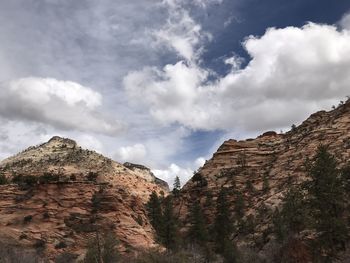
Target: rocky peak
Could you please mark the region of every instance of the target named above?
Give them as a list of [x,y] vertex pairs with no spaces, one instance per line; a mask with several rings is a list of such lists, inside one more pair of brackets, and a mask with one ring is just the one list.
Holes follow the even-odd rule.
[[77,144],[74,140],[67,138],[63,138],[58,136],[54,136],[46,143],[49,144],[63,147],[65,146],[70,148],[74,148],[78,145]]
[[[67,252],[79,255],[83,254],[87,242],[97,228],[109,231],[114,231],[120,241],[120,249],[146,249],[156,246],[153,230],[148,220],[144,204],[148,201],[151,191],[167,194],[167,190],[155,180],[149,180],[138,171],[129,169],[123,165],[93,151],[83,149],[73,140],[56,136],[47,142],[37,146],[33,146],[19,153],[0,162],[0,170],[12,184],[0,185],[0,239],[7,243],[14,243],[17,248],[32,247],[39,243],[45,245],[44,253],[51,261],[59,254]],[[60,247],[56,244],[65,244],[65,247]],[[144,171],[151,171],[148,169],[140,169]]]

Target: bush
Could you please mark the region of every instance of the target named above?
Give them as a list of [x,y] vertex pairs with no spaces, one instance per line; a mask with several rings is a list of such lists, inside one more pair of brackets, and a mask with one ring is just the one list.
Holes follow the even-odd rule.
[[44,184],[50,183],[51,182],[55,182],[59,181],[59,176],[58,174],[54,174],[46,172],[41,176],[39,178],[39,183]]
[[36,184],[38,180],[38,178],[34,176],[30,175],[22,176],[24,175],[15,175],[12,180],[12,182],[21,186],[32,186]]
[[197,173],[199,172],[195,173],[191,180],[195,183],[197,183],[198,186],[203,187],[207,186],[208,184],[207,180],[199,173]]
[[92,196],[91,201],[93,209],[92,210],[93,213],[97,212],[100,207],[101,209],[101,203],[103,198],[102,195],[103,194],[95,193]]
[[25,216],[23,220],[23,221],[25,224],[31,222],[33,217],[31,216],[33,215],[27,215],[29,216]]
[[0,185],[3,185],[8,184],[8,181],[5,175],[4,174],[0,174]]
[[143,225],[143,220],[141,216],[139,215],[138,215],[135,221],[141,226]]
[[130,259],[124,262],[141,263],[195,263],[193,262],[199,263],[214,262],[203,250],[197,247],[190,247],[192,248],[179,250],[175,252],[173,251],[169,251],[165,253],[162,253],[158,251],[149,251],[142,253],[135,259],[130,261]]
[[56,263],[72,263],[76,261],[74,260],[78,257],[76,256],[78,255],[67,252],[65,252],[56,257],[55,262]]
[[55,248],[58,249],[66,248],[67,246],[67,244],[65,242],[61,241],[59,243],[55,245]]
[[44,240],[40,239],[36,240],[36,241],[33,246],[35,247],[33,248],[40,249],[44,249],[46,246],[46,242]]
[[76,176],[77,175],[73,174],[71,175],[70,176],[70,180],[72,181],[76,181]]
[[92,182],[96,182],[98,175],[98,174],[99,173],[95,172],[90,171],[87,176],[87,180]]
[[28,237],[25,233],[22,233],[19,237],[20,240],[25,239]]
[[50,216],[48,212],[46,212],[48,211],[44,212],[43,217],[43,219],[47,219],[51,217]]
[[101,258],[103,263],[114,263],[118,261],[119,259],[119,253],[117,249],[118,242],[113,232],[107,232],[109,233],[100,234],[96,233],[96,237],[90,240],[88,244],[87,250],[83,263],[92,263],[99,262]]

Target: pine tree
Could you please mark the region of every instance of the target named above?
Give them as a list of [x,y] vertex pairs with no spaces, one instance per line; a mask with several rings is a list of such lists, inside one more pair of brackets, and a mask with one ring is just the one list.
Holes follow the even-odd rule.
[[246,191],[250,194],[254,193],[254,189],[255,190],[252,182],[249,178],[246,182]]
[[174,214],[173,209],[173,204],[172,199],[169,195],[164,201],[164,211],[162,219],[163,225],[161,232],[161,240],[164,245],[167,249],[177,249],[179,242],[178,225],[178,221]]
[[154,191],[153,191],[147,204],[146,205],[148,213],[148,215],[151,224],[155,230],[159,240],[161,233],[163,227],[162,214],[161,203],[159,198],[156,192]]
[[300,187],[291,187],[287,192],[282,200],[282,204],[281,211],[276,210],[274,214],[273,219],[275,233],[277,237],[280,241],[284,241],[288,237],[292,235],[299,234],[306,226],[308,216],[307,211],[308,213],[307,207],[305,201],[304,195]]
[[244,216],[244,212],[245,204],[244,198],[241,192],[237,191],[236,196],[234,209],[236,218],[237,220],[241,220]]
[[176,196],[176,198],[179,194],[181,187],[180,178],[177,176],[176,175],[174,182],[173,189],[172,193],[173,191],[174,196]]
[[346,240],[348,236],[347,229],[343,216],[344,211],[345,197],[344,189],[340,171],[337,168],[337,163],[334,157],[328,152],[328,148],[325,146],[320,146],[318,149],[313,163],[309,169],[308,173],[309,179],[305,184],[305,188],[308,193],[308,203],[310,208],[312,220],[312,224],[317,234],[317,239],[315,244],[321,255],[324,255],[328,258],[333,257],[340,248],[344,249]]
[[227,200],[227,196],[226,189],[222,188],[218,196],[217,203],[216,216],[214,224],[215,240],[216,249],[218,253],[223,253],[225,248],[230,241],[231,236],[234,230],[234,228],[231,222],[230,215],[230,208],[229,204]]
[[188,235],[191,242],[197,244],[201,246],[203,246],[207,243],[208,239],[208,235],[207,228],[205,221],[205,217],[202,210],[201,206],[199,202],[195,202],[190,212],[190,216],[191,224]]
[[5,175],[1,173],[0,174],[0,185],[3,185],[8,183],[8,181]]
[[267,175],[264,175],[263,179],[263,183],[262,190],[264,194],[268,193],[270,188],[268,179]]

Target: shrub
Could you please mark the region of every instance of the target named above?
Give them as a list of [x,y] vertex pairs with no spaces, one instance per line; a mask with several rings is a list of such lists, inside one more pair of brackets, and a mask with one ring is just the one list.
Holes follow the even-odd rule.
[[88,244],[87,250],[83,263],[91,263],[100,262],[101,258],[103,263],[114,263],[118,261],[119,259],[119,253],[117,249],[118,242],[113,232],[109,232],[101,235],[100,236],[97,232],[96,237],[90,240]]
[[70,176],[70,180],[72,181],[76,181],[76,176],[77,175],[73,174],[71,175]]
[[46,212],[44,212],[43,217],[43,219],[47,219],[50,218],[49,214],[46,210]]
[[23,221],[25,224],[31,222],[33,217],[31,216],[33,215],[27,215],[29,216],[25,216],[23,220]]
[[55,262],[56,263],[72,263],[76,261],[74,260],[78,257],[76,256],[78,255],[67,252],[65,252],[61,254],[56,257]]
[[28,237],[25,233],[22,233],[19,237],[20,240],[25,239]]
[[141,216],[139,215],[138,215],[135,221],[141,226],[143,225],[143,220]]
[[64,241],[60,241],[59,243],[55,245],[55,248],[58,249],[66,248],[67,246],[67,245]]
[[34,246],[34,248],[38,249],[42,249],[46,247],[46,242],[44,240],[40,239],[39,239],[37,240],[36,240],[33,246]]
[[87,180],[92,182],[96,182],[98,175],[98,174],[99,173],[95,172],[90,171],[87,176]]
[[92,196],[91,200],[92,206],[93,207],[92,212],[94,212],[94,213],[98,211],[98,210],[101,206],[102,198],[102,194],[96,193],[95,192]]
[[50,183],[51,182],[55,182],[59,181],[59,176],[60,175],[46,172],[41,176],[39,178],[39,183],[44,184]]
[[24,175],[15,175],[12,180],[12,182],[21,186],[32,186],[36,184],[38,180],[37,177],[30,175],[22,176]]
[[0,185],[3,185],[8,184],[8,181],[5,175],[4,174],[0,174]]
[[197,171],[197,174],[196,172],[192,178],[192,180],[195,184],[196,182],[198,186],[203,187],[207,186],[207,184],[208,184],[206,179],[199,173]]

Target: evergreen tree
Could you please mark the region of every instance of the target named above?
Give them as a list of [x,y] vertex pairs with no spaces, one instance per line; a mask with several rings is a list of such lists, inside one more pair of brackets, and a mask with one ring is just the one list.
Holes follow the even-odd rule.
[[263,193],[266,193],[264,194],[268,193],[270,188],[268,179],[267,175],[264,175],[263,180],[263,184],[262,189]]
[[172,193],[173,191],[174,196],[178,196],[181,188],[180,178],[177,176],[176,175],[174,182],[173,189]]
[[277,238],[281,241],[285,240],[288,236],[298,234],[306,227],[307,216],[307,209],[306,204],[304,199],[304,195],[300,187],[291,187],[287,192],[282,200],[282,204],[281,211],[276,210],[273,217],[274,228]]
[[339,248],[345,249],[345,242],[348,236],[347,229],[343,215],[344,211],[345,197],[343,184],[340,171],[337,168],[337,163],[334,157],[328,152],[328,148],[325,146],[320,146],[317,151],[313,164],[309,167],[308,175],[310,180],[305,183],[305,188],[308,192],[308,203],[310,208],[312,220],[312,224],[317,234],[316,247],[320,255],[324,255],[328,258],[335,256],[336,252]]
[[169,249],[176,249],[179,243],[178,226],[178,222],[174,214],[173,209],[173,204],[171,196],[168,196],[164,201],[164,211],[162,219],[163,225],[161,232],[161,240],[165,247]]
[[[346,196],[349,197],[350,193],[350,163],[349,163],[344,167],[342,168],[341,172],[341,176],[344,189]],[[349,200],[349,198],[345,198],[348,200]]]
[[217,204],[216,215],[214,225],[215,241],[216,249],[218,253],[223,253],[225,249],[225,248],[230,241],[231,236],[234,230],[230,217],[230,208],[229,204],[227,200],[227,195],[226,191],[223,187],[218,195]]
[[1,173],[0,174],[0,185],[3,185],[8,183],[8,181],[5,175]]
[[221,253],[223,257],[223,263],[234,263],[238,262],[239,254],[238,250],[234,243],[230,240],[226,240],[223,245],[222,251]]
[[255,190],[252,182],[249,178],[246,182],[246,188],[247,192],[251,194],[254,193],[254,189]]
[[245,204],[244,198],[241,192],[238,191],[236,194],[235,205],[234,209],[236,218],[237,220],[241,220],[244,216],[244,212]]
[[205,217],[202,210],[201,206],[199,202],[195,202],[190,212],[191,212],[190,216],[191,224],[188,235],[191,242],[203,246],[207,243],[208,239],[208,234],[206,225],[205,221]]
[[162,212],[160,199],[155,191],[153,191],[147,204],[146,205],[148,213],[148,216],[150,220],[150,222],[155,230],[158,237],[159,239],[160,237],[163,225],[162,216]]

